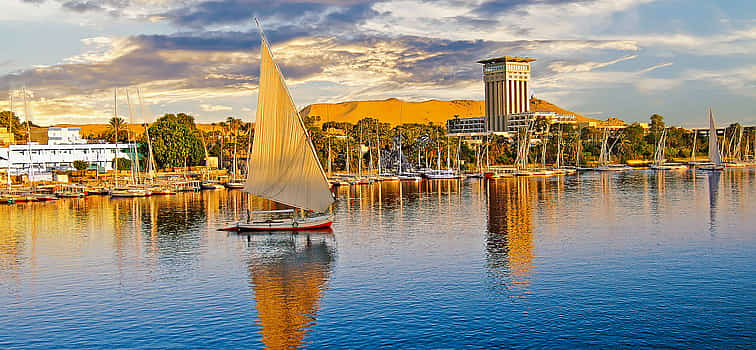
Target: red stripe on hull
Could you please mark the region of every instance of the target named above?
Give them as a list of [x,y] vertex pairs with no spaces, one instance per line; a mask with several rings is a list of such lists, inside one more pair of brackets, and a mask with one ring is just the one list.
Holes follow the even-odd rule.
[[330,221],[325,223],[312,226],[285,227],[277,228],[261,228],[239,227],[232,227],[223,229],[221,230],[228,231],[295,231],[310,230],[330,227],[334,221]]

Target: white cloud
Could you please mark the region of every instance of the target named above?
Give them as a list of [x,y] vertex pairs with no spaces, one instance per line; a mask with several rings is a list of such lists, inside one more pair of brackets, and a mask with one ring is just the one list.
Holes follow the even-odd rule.
[[219,105],[200,104],[200,108],[202,111],[209,112],[228,111],[233,110],[233,108],[229,106]]
[[589,61],[575,64],[571,64],[564,62],[558,61],[553,63],[548,66],[548,68],[555,72],[559,73],[582,72],[586,72],[605,67],[624,61],[630,60],[638,57],[638,55],[627,56],[606,62],[591,62]]

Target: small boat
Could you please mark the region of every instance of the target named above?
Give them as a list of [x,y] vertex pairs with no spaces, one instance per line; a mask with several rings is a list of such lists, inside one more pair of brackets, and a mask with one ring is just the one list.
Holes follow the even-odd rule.
[[150,192],[144,189],[136,188],[115,188],[110,193],[111,197],[116,198],[123,198],[144,197],[149,196]]
[[595,171],[606,172],[616,172],[632,170],[633,168],[624,164],[606,164],[608,165],[601,166],[597,168],[595,168]]
[[106,187],[92,186],[85,188],[87,195],[105,195],[110,193],[110,190]]
[[0,197],[0,204],[14,204],[15,202],[16,197],[9,195],[3,195],[1,196]]
[[735,161],[728,161],[723,163],[724,167],[729,168],[743,168],[747,165],[746,164],[741,162]]
[[513,167],[503,167],[501,168],[494,168],[484,173],[483,172],[483,176],[488,179],[505,178],[509,178],[514,177],[517,172],[517,169]]
[[451,169],[440,169],[438,170],[428,170],[422,174],[425,178],[433,180],[434,179],[458,179],[462,176],[455,171]]
[[535,176],[551,176],[555,174],[554,171],[549,170],[545,169],[536,169],[529,172],[532,174],[530,175]]
[[28,193],[23,193],[15,197],[15,202],[19,203],[22,202],[36,202],[40,199],[32,193]]
[[400,178],[397,176],[393,174],[389,174],[387,173],[385,174],[380,174],[379,176],[382,181],[387,182],[396,182],[400,181]]
[[680,170],[684,170],[688,169],[688,166],[681,163],[664,163],[659,165],[655,164],[651,165],[650,169],[660,171]]
[[235,227],[230,228],[231,230],[235,229],[241,231],[268,231],[309,230],[321,228],[330,227],[333,221],[333,216],[332,214],[309,217],[297,217],[295,209],[285,209],[283,210],[259,211],[250,212],[249,216],[247,220],[237,222]]
[[245,186],[245,182],[240,180],[234,180],[232,181],[231,181],[224,183],[224,186],[229,189],[243,189]]
[[218,182],[212,181],[203,181],[200,187],[204,190],[211,190],[224,189],[225,187],[224,185]]
[[248,215],[246,220],[237,222],[231,229],[272,231],[307,230],[331,227],[334,218],[332,214],[326,212],[335,200],[327,178],[304,122],[293,101],[286,85],[283,75],[274,61],[268,42],[261,30],[261,58],[258,88],[258,99],[255,126],[255,135],[248,161],[248,169],[246,182],[238,182],[241,189],[248,193],[294,208],[306,209],[309,214],[303,217],[298,217],[294,209],[266,211],[257,211]]
[[171,186],[165,185],[158,185],[149,188],[149,192],[153,195],[176,195],[177,193]]
[[402,174],[398,175],[399,181],[406,182],[419,182],[423,179],[421,178],[423,177],[412,174],[406,173],[408,174]]
[[55,193],[56,196],[62,198],[81,198],[86,197],[88,193],[84,187],[78,186],[73,186],[70,185],[63,187],[63,189]]
[[37,201],[51,201],[60,199],[56,196],[56,195],[48,193],[34,193],[33,195],[36,197]]

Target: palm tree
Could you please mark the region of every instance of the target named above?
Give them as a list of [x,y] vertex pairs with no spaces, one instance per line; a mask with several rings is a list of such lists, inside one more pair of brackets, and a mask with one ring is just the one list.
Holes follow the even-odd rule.
[[114,142],[116,143],[118,142],[119,130],[123,129],[126,125],[126,123],[124,119],[119,117],[114,117],[109,120],[109,124],[108,128],[112,131],[114,131]]

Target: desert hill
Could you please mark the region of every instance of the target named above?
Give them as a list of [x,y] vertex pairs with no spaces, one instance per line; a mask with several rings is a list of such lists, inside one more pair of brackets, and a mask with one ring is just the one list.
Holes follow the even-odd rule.
[[[321,123],[331,121],[355,123],[361,119],[368,117],[374,117],[382,121],[395,125],[402,123],[427,123],[432,122],[437,125],[444,125],[448,119],[452,119],[456,115],[460,117],[475,117],[485,115],[484,108],[484,101],[468,100],[456,100],[450,101],[432,100],[420,102],[409,102],[393,98],[385,100],[354,101],[331,104],[315,104],[305,107],[301,112],[303,117],[310,116],[318,116]],[[564,109],[541,99],[531,98],[531,111],[555,112],[559,114],[571,114],[576,116],[578,122],[597,121]],[[107,123],[101,124],[56,124],[52,126],[67,127],[81,127],[81,136],[100,135],[108,128]],[[204,131],[219,130],[221,127],[208,124],[197,124],[197,128]],[[136,135],[142,134],[144,130],[141,125],[129,124],[129,129]]]
[[[78,127],[82,129],[80,133],[82,137],[86,137],[89,135],[100,135],[108,129],[108,124],[55,124],[51,126],[60,127]],[[142,125],[134,124],[128,124],[127,127],[131,131],[133,135],[140,135],[144,132],[144,128]],[[199,124],[199,123],[195,126],[200,130],[205,131],[220,130],[220,126],[216,126],[209,124]],[[46,133],[46,127],[45,130]]]
[[[432,122],[438,125],[444,125],[448,119],[452,119],[456,115],[460,117],[475,117],[485,115],[484,106],[484,101],[466,100],[458,100],[448,101],[432,100],[420,102],[408,102],[392,98],[387,100],[355,101],[332,104],[315,104],[305,107],[301,112],[302,116],[316,116],[320,118],[320,123],[331,121],[355,123],[361,119],[368,117],[374,117],[382,121],[394,125],[402,123],[427,123]],[[564,109],[543,100],[531,98],[531,111],[555,112],[561,114],[574,114],[579,122],[594,120]]]

